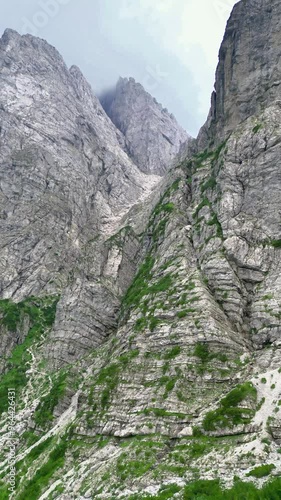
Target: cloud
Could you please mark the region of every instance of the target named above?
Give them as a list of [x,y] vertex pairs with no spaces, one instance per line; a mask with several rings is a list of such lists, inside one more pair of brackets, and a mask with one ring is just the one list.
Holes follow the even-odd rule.
[[199,107],[197,112],[200,117],[207,115],[215,76],[215,70],[218,60],[218,51],[224,32],[226,22],[235,3],[235,0],[154,0],[123,0],[120,11],[122,20],[138,21],[162,49],[171,54],[180,61],[183,66],[191,73],[195,84],[199,91]]
[[[194,135],[203,123],[209,111],[210,97],[213,87],[218,52],[226,21],[235,0],[153,0],[82,0],[78,2],[74,0],[11,0],[3,4],[1,11],[0,29],[10,27],[22,32],[24,28],[23,18],[33,23],[40,17],[42,26],[36,26],[38,36],[46,39],[60,51],[68,65],[75,64],[80,66],[96,92],[114,85],[119,76],[131,76],[142,83],[151,94],[173,113],[184,127]],[[47,11],[42,5],[55,3],[57,14],[49,15],[46,23],[37,13]]]
[[120,11],[120,17],[126,19],[133,19],[145,16],[148,14],[150,18],[156,18],[156,15],[162,14],[161,15],[170,13],[174,7],[174,0],[155,0],[152,3],[151,0],[121,0]]

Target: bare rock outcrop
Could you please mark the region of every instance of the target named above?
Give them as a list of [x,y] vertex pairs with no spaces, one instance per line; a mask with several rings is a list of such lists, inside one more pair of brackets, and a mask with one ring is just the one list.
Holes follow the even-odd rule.
[[183,145],[189,142],[191,138],[177,122],[174,116],[165,109],[138,83],[132,78],[120,78],[116,86],[115,90],[104,94],[101,99],[102,104],[108,115],[116,126],[125,136],[128,153],[143,172],[150,173],[163,176],[170,167]]

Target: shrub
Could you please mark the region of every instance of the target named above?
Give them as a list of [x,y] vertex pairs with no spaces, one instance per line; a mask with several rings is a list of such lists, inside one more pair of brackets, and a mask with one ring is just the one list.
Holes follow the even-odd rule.
[[266,465],[262,465],[255,468],[247,474],[248,477],[251,476],[258,478],[266,477],[267,476],[276,468],[275,465],[271,464],[264,464]]
[[[220,361],[224,363],[228,361],[228,358],[226,354],[218,352],[219,353],[213,352],[213,353],[209,351],[209,347],[207,343],[200,343],[200,342],[196,344],[193,355],[200,359],[203,365],[214,359],[218,359]],[[198,319],[197,322],[199,321]]]
[[222,499],[222,493],[220,485],[219,480],[207,481],[209,480],[199,480],[189,484],[185,487],[184,492],[184,500],[193,500],[197,498],[200,499],[210,498],[215,499]]
[[162,206],[162,210],[165,212],[171,213],[172,212],[173,212],[175,206],[174,203],[170,202],[171,203],[167,203]]
[[181,318],[179,319],[186,317],[188,313],[187,314],[187,310],[181,310],[183,311],[179,311],[177,314],[178,318]]
[[194,350],[194,355],[199,358],[202,362],[202,363],[206,363],[209,359],[210,354],[208,345],[205,343],[197,343]]
[[271,246],[273,246],[275,248],[281,248],[281,239],[277,240],[272,240],[271,242]]
[[167,397],[169,392],[171,392],[174,388],[177,381],[177,378],[172,378],[174,379],[170,379],[167,383],[165,388],[165,392],[164,397]]
[[253,128],[253,133],[256,134],[257,134],[259,130],[263,127],[263,125],[259,123],[260,124],[255,125]]
[[162,321],[154,316],[150,321],[149,328],[151,332],[155,332],[154,331],[161,322]]
[[194,426],[192,430],[192,433],[193,437],[202,437],[203,435],[202,431],[201,431],[200,427],[196,426]]
[[238,407],[245,399],[250,399],[256,401],[257,397],[257,392],[254,386],[249,381],[246,384],[239,385],[235,388],[224,398],[220,402],[220,406],[217,410],[208,412],[203,421],[203,428],[207,431],[214,431],[218,428],[232,427],[236,425],[249,423],[254,414],[254,410],[248,408]]
[[181,352],[181,347],[179,346],[175,346],[164,355],[164,359],[167,360],[172,359],[178,356]]
[[252,398],[252,399],[256,400],[257,396],[257,391],[256,389],[251,382],[246,382],[246,383],[239,385],[230,392],[226,397],[221,400],[221,405],[224,407],[236,406],[239,404],[248,397]]
[[21,305],[16,303],[14,303],[8,299],[4,300],[0,300],[0,310],[1,311],[3,316],[2,315],[1,323],[8,328],[9,331],[15,332],[17,329],[17,327],[21,317]]

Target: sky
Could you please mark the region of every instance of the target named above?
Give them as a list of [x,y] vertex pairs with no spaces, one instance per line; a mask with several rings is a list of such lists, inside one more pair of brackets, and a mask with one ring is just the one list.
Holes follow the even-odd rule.
[[133,77],[166,108],[173,113],[179,122],[191,135],[196,136],[199,129],[205,121],[209,110],[211,93],[213,89],[219,48],[224,34],[225,26],[236,0],[10,0],[1,4],[0,32],[3,33],[6,28],[13,28],[22,34],[29,33],[45,39],[57,48],[64,58],[68,66],[74,64],[80,67],[97,95],[108,89],[114,87],[119,77]]

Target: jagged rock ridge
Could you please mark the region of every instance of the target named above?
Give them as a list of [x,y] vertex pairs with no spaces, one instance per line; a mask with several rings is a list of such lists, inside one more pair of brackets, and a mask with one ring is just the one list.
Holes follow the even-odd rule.
[[120,78],[114,91],[107,92],[101,98],[101,102],[108,115],[116,126],[124,135],[126,139],[127,150],[141,170],[146,173],[153,173],[159,175],[164,175],[166,171],[170,168],[175,157],[191,138],[179,125],[176,121],[175,117],[166,110],[149,94],[145,91],[141,84],[137,83],[133,78]]
[[[54,349],[55,339],[52,343],[54,355],[65,361],[71,359],[104,339],[110,329],[115,325],[118,306],[118,287],[114,292],[102,279],[97,282],[96,277],[103,274],[102,242],[114,232],[123,216],[136,201],[145,198],[160,178],[143,174],[124,151],[125,139],[109,119],[78,68],[74,66],[69,70],[56,50],[44,41],[28,35],[22,37],[14,31],[7,30],[0,41],[1,101],[1,163],[0,168],[1,190],[0,194],[1,234],[0,267],[1,273],[0,288],[2,297],[19,300],[31,295],[61,293],[64,313],[58,316],[56,323],[58,346]],[[81,313],[84,319],[84,331],[79,335],[70,333],[78,330]],[[70,345],[60,341],[67,329]],[[125,288],[130,279],[130,272],[124,282]]]

